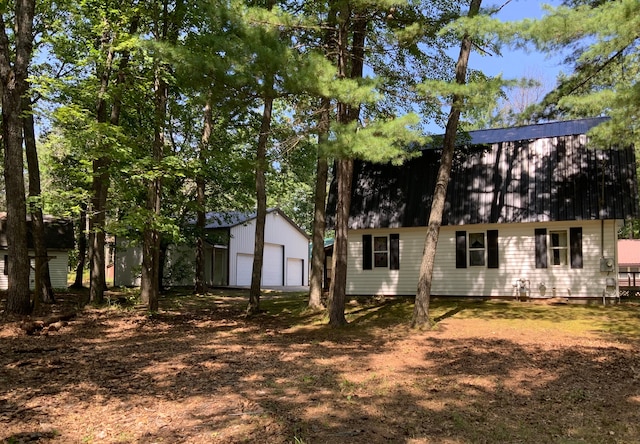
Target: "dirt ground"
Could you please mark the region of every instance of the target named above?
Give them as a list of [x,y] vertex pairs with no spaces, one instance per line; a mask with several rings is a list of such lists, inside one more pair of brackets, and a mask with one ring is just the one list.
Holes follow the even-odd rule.
[[[139,308],[90,308],[71,316],[74,294],[67,294],[48,312],[30,322],[4,318],[0,327],[0,437],[3,443],[490,443],[640,443],[640,363],[638,335],[616,332],[556,330],[553,318],[542,324],[521,322],[512,314],[489,319],[458,308],[444,307],[435,330],[417,333],[389,318],[411,311],[411,302],[399,301],[350,307],[363,316],[349,326],[335,331],[313,321],[315,316],[294,311],[305,304],[301,295],[298,302],[272,300],[267,313],[248,319],[244,317],[245,299],[220,296],[163,298],[159,315],[150,316]],[[640,328],[640,318],[630,329]]]

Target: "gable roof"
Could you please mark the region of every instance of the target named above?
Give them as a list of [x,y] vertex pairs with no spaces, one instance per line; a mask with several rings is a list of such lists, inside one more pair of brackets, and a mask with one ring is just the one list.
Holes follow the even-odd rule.
[[[458,159],[452,171],[443,217],[443,225],[534,222],[591,219],[624,219],[638,215],[635,155],[633,147],[597,149],[589,148],[585,132],[606,119],[594,118],[494,130],[472,131],[469,135],[474,148],[471,153]],[[440,160],[440,150],[423,149],[418,156],[399,166],[355,161],[349,228],[370,228],[426,226],[428,220],[435,181]],[[328,209],[329,214],[335,211],[335,183]]]
[[[52,250],[70,250],[74,248],[75,242],[73,224],[72,220],[58,218],[48,215],[44,215],[43,219],[45,226],[45,241],[47,249]],[[0,249],[4,249],[8,248],[6,218],[6,212],[0,213]],[[33,248],[32,222],[30,214],[27,217],[27,241],[29,250]]]
[[[211,229],[230,228],[248,223],[249,222],[257,217],[256,212],[246,212],[233,211],[229,212],[211,212],[206,214],[206,222],[205,229]],[[278,208],[271,208],[267,210],[267,214],[276,213],[282,217],[302,234],[307,238],[309,238],[308,234],[303,230],[291,219]]]
[[640,266],[640,240],[636,239],[622,239],[618,241],[618,262],[619,266],[624,267],[636,267]]

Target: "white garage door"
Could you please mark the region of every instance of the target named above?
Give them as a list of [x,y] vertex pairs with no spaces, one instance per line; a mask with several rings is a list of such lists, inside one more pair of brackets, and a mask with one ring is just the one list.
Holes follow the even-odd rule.
[[237,265],[236,274],[236,285],[241,286],[251,286],[251,279],[253,264],[253,255],[248,254],[244,254],[238,253],[236,265]]
[[283,270],[284,272],[283,250],[284,250],[282,245],[268,244],[264,244],[264,256],[262,279],[262,284],[266,286],[279,286],[283,285]]
[[299,286],[303,285],[303,260],[301,259],[287,258],[287,286]]

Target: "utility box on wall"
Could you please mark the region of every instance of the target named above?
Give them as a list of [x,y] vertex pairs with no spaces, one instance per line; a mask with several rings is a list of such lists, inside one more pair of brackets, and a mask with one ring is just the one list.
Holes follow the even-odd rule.
[[604,257],[600,259],[600,271],[603,272],[613,272],[615,267],[614,268],[615,263],[613,258],[604,258]]

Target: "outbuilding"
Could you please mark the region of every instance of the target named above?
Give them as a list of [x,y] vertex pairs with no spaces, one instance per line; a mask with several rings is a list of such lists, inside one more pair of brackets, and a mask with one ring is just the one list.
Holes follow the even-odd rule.
[[[214,212],[206,214],[205,239],[205,282],[210,286],[225,286],[242,287],[251,285],[251,280],[255,242],[255,230],[256,214],[241,212]],[[261,285],[265,287],[296,287],[308,285],[308,258],[309,236],[279,209],[274,208],[267,211],[265,223],[265,234],[264,253]],[[140,284],[139,271],[142,261],[141,247],[127,247],[125,240],[118,240],[108,267],[113,270],[114,286],[136,286]],[[195,254],[193,246],[183,245],[168,248],[164,274],[166,285],[193,285],[195,278]]]
[[[54,289],[64,289],[68,287],[69,252],[73,250],[75,241],[72,221],[47,215],[43,217],[45,228],[45,243],[46,243],[51,284]],[[4,290],[8,289],[8,264],[11,259],[8,254],[8,241],[6,227],[6,213],[0,213],[0,254],[2,258],[3,271],[0,275],[0,289]],[[33,231],[31,217],[27,217],[28,253],[31,258],[31,270],[29,280],[31,289],[35,288],[35,253],[33,249]]]

